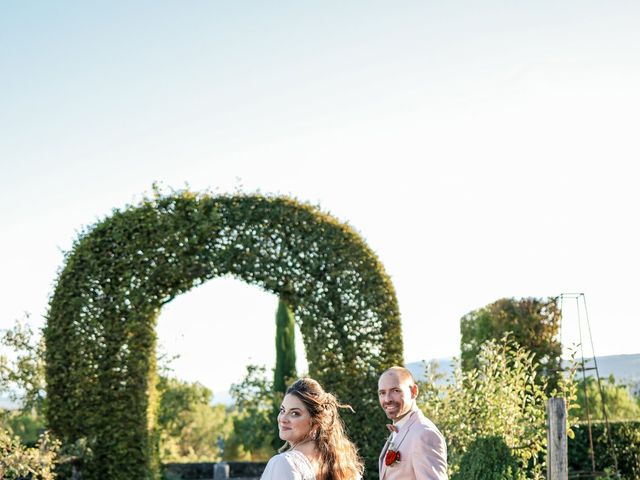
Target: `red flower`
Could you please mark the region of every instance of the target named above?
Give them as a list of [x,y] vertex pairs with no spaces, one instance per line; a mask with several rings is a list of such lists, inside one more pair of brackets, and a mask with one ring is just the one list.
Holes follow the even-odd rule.
[[388,466],[400,461],[401,456],[399,451],[392,450],[388,450],[386,453],[385,458],[385,465]]

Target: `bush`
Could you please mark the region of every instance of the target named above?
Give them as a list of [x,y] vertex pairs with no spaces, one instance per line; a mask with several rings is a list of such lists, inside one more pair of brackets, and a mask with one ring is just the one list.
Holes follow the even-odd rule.
[[[623,479],[634,480],[640,480],[640,421],[609,422],[614,453],[617,457],[618,471]],[[588,424],[583,422],[573,427],[575,438],[569,440],[568,450],[569,472],[591,472],[592,466],[589,451]],[[614,459],[609,444],[604,422],[592,422],[592,434],[594,447],[596,470],[600,472],[614,469]]]
[[470,445],[460,462],[460,468],[457,474],[453,475],[451,480],[514,480],[517,478],[518,466],[517,461],[509,448],[501,437],[497,436],[479,437]]
[[0,429],[0,479],[18,479],[23,477],[27,477],[36,480],[52,480],[56,477],[53,471],[59,445],[56,441],[52,441],[46,433],[41,436],[35,447],[30,448],[23,446],[16,437],[12,437],[9,433],[4,430]]
[[[431,381],[422,384],[418,403],[427,416],[440,428],[447,442],[450,473],[455,474],[462,465],[464,456],[474,442],[483,437],[500,437],[517,460],[520,477],[542,478],[544,470],[544,457],[546,449],[546,404],[549,397],[546,392],[546,382],[538,380],[536,374],[537,366],[534,355],[506,337],[499,341],[491,340],[482,345],[477,361],[478,367],[463,371],[459,366],[455,369],[453,381],[443,386]],[[575,386],[571,375],[568,380],[560,379],[563,396],[568,399],[570,412],[575,393]]]

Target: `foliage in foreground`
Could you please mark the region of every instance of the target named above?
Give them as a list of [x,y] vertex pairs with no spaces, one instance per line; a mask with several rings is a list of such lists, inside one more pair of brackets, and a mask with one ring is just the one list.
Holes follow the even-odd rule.
[[[436,383],[431,372],[431,380],[421,384],[421,393],[418,398],[419,407],[439,426],[447,441],[450,470],[453,475],[459,471],[464,456],[474,442],[483,437],[500,437],[516,458],[520,471],[517,478],[543,478],[546,443],[546,404],[549,397],[545,392],[546,383],[536,377],[537,364],[534,355],[505,336],[500,341],[492,340],[485,343],[478,353],[478,367],[463,371],[458,364],[455,370],[453,381],[441,386]],[[575,398],[575,384],[571,374],[568,380],[560,379],[560,391],[551,394],[567,397],[570,416]]]
[[59,448],[59,443],[52,440],[46,433],[41,436],[35,447],[24,447],[17,437],[13,437],[6,431],[0,428],[0,479],[15,479],[29,477],[35,480],[51,480],[55,478],[53,471]]

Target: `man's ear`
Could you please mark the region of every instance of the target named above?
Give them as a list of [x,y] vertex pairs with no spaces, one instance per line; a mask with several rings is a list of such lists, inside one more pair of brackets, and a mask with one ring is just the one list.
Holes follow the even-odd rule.
[[411,387],[410,391],[411,393],[411,399],[416,399],[418,395],[418,386],[417,384],[413,384]]

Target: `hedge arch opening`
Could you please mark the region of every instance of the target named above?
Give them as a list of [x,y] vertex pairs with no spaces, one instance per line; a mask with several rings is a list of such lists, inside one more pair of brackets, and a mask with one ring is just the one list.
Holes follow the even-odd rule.
[[[159,371],[163,368],[163,358],[170,361],[168,375],[189,382],[199,382],[212,390],[215,402],[227,403],[231,401],[227,391],[232,384],[236,384],[246,377],[248,365],[266,366],[269,370],[275,366],[276,352],[274,341],[276,334],[276,313],[280,300],[270,292],[232,277],[225,276],[214,278],[180,295],[162,308],[155,328],[157,337]],[[294,333],[297,373],[309,372],[302,337],[297,324]],[[269,371],[267,379],[272,380],[273,375]]]
[[[156,414],[156,321],[162,306],[177,296],[213,278],[228,274],[287,299],[293,307],[305,347],[310,374],[357,412],[343,416],[352,437],[358,445],[370,472],[376,467],[379,447],[384,438],[384,415],[379,408],[376,395],[378,374],[390,365],[403,363],[400,317],[393,285],[376,255],[352,228],[310,205],[289,198],[239,194],[214,196],[185,191],[143,200],[140,204],[117,211],[80,234],[66,257],[51,299],[44,333],[46,344],[47,418],[50,429],[68,446],[81,441],[91,449],[81,468],[84,480],[159,478]],[[230,325],[220,325],[217,331],[223,336]]]

